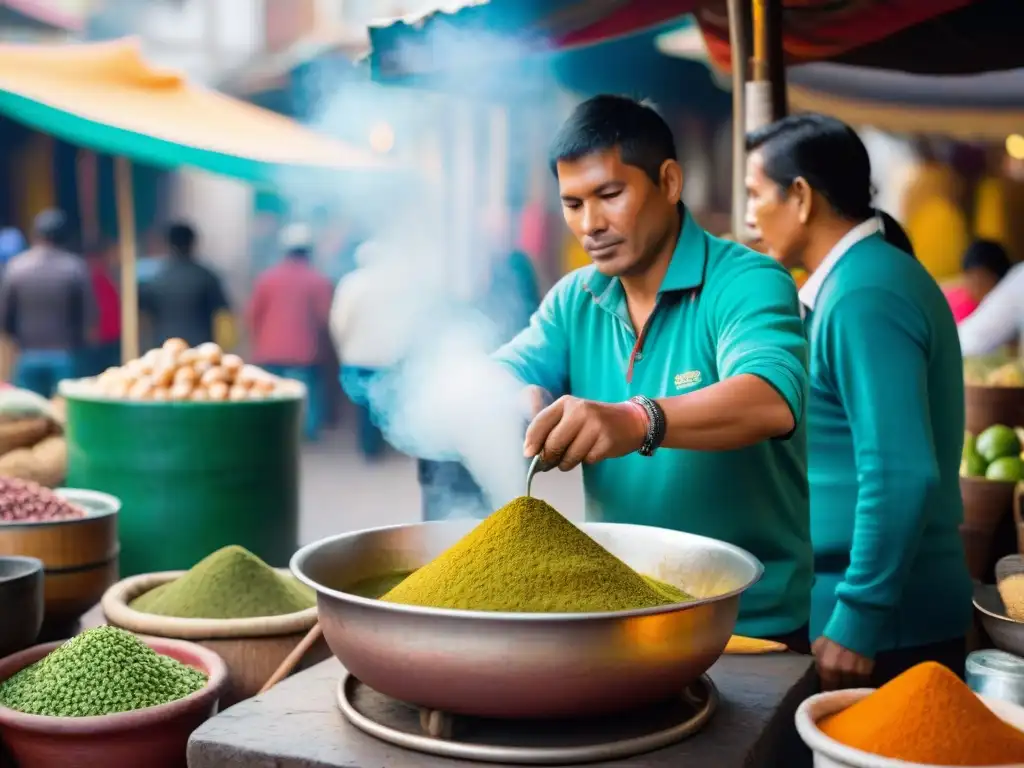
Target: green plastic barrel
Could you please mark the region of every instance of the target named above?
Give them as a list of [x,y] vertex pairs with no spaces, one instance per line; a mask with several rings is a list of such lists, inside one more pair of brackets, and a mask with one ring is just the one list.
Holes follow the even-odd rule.
[[119,522],[122,576],[158,571],[186,569],[220,547],[238,543],[274,566],[285,567],[298,545],[299,467],[301,397],[218,403],[120,401],[67,394],[68,486],[110,493],[123,501]]

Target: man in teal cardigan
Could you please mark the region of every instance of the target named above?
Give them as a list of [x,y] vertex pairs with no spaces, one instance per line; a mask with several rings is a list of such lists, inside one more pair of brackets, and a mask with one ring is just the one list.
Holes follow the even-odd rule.
[[958,475],[964,429],[962,362],[955,321],[939,287],[912,254],[912,248],[896,222],[871,208],[870,164],[865,147],[851,128],[829,117],[806,115],[787,118],[748,136],[748,220],[770,253],[787,266],[803,266],[811,275],[800,292],[810,347],[810,392],[808,408],[809,476],[816,580],[812,595],[811,628],[820,675],[827,688],[880,684],[920,661],[935,660],[962,674],[966,633],[970,623],[972,587],[958,530],[963,514]]

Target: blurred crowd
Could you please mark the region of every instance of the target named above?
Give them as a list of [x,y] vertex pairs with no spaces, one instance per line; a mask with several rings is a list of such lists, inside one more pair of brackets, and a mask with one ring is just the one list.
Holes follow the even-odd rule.
[[[379,457],[387,448],[364,393],[371,382],[399,363],[403,353],[397,334],[380,323],[380,285],[389,283],[388,271],[402,267],[380,243],[370,240],[355,244],[345,269],[329,276],[314,264],[314,228],[302,221],[285,225],[253,245],[253,257],[262,267],[246,300],[233,307],[221,275],[200,257],[200,236],[190,224],[178,221],[165,228],[160,245],[150,245],[137,261],[140,350],[150,349],[175,336],[193,346],[212,341],[227,349],[237,348],[244,330],[247,359],[276,374],[304,382],[309,392],[304,425],[306,439],[316,441],[324,428],[336,422],[343,390],[351,397],[357,408],[359,445],[367,460]],[[7,344],[5,366],[14,385],[51,398],[62,379],[93,376],[122,361],[122,316],[118,243],[108,237],[77,247],[66,214],[54,208],[39,212],[27,237],[14,228],[0,229],[0,327]],[[525,327],[539,303],[537,278],[529,256],[511,246],[511,239],[495,235],[488,239],[490,278],[470,303],[492,317],[503,342]]]

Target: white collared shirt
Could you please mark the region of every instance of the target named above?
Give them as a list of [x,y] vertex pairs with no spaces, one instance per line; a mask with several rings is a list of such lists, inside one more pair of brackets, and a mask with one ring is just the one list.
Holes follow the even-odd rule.
[[[958,328],[962,352],[965,357],[984,355],[995,352],[1024,332],[1024,264],[1018,264],[1011,269],[998,284],[983,300],[973,313],[959,324]],[[1024,335],[1020,346],[1024,352]]]
[[799,299],[802,307],[802,311],[813,310],[817,297],[826,278],[841,258],[857,243],[883,230],[879,217],[873,217],[854,227],[836,243],[823,260],[817,269],[808,278],[799,291]]

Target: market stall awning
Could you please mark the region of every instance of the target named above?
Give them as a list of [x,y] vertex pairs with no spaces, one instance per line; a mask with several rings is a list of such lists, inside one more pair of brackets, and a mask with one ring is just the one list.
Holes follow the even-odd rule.
[[[478,49],[483,64],[488,56],[521,55],[524,50],[562,50],[597,44],[665,25],[692,12],[696,15],[706,39],[710,59],[717,67],[729,68],[727,0],[501,0],[479,1],[453,12],[440,11],[371,28],[371,56],[376,76],[386,78],[425,74],[465,60],[465,52],[457,49]],[[970,6],[1006,5],[1017,0],[784,0],[784,47],[791,63],[848,57],[935,20],[941,30],[944,17],[970,10]],[[892,46],[880,48],[875,59],[859,63],[919,71],[944,71],[953,66],[973,67],[972,63],[936,45],[905,50]],[[508,39],[515,45],[486,46],[487,40]],[[961,37],[960,43],[979,47],[977,38]],[[893,67],[897,53],[903,66]],[[1023,56],[1015,45],[1009,53]]]
[[287,86],[294,71],[299,68],[324,57],[340,57],[353,62],[364,57],[368,53],[369,41],[365,34],[355,34],[344,30],[340,32],[322,32],[300,39],[284,50],[279,52],[258,54],[228,74],[217,86],[224,92],[244,98]]
[[345,169],[379,167],[382,163],[369,153],[311,131],[288,118],[184,81],[179,74],[155,69],[145,62],[134,39],[100,43],[56,46],[0,45],[0,112],[31,127],[77,145],[160,167],[190,166],[249,181],[265,180],[281,167]]
[[551,52],[595,44],[660,26],[691,11],[696,0],[476,0],[454,10],[451,3],[415,17],[407,17],[370,28],[371,63],[375,77],[386,79],[435,74],[464,64],[469,54],[481,64],[520,56],[525,52]]
[[1024,126],[1024,69],[960,76],[919,75],[828,63],[818,63],[790,68],[788,74],[790,102],[795,109],[828,113],[855,125],[867,125],[894,132],[928,132],[968,140],[988,140],[1003,141],[1007,135],[1020,132]]
[[[1024,4],[1017,0],[783,0],[784,46],[788,63],[796,64],[827,60],[862,66],[929,74],[964,74],[1011,68],[1024,65],[1024,51],[1019,42],[1021,26],[1024,21]],[[727,18],[722,0],[700,3],[695,13],[702,30],[712,64],[723,69],[729,69],[730,55]]]

